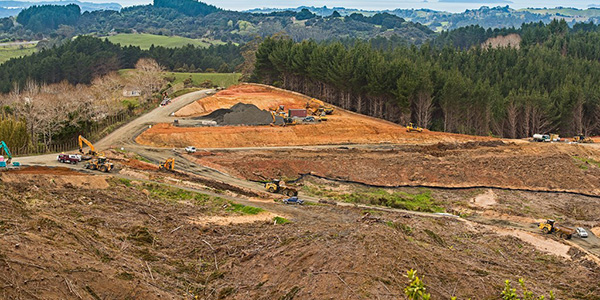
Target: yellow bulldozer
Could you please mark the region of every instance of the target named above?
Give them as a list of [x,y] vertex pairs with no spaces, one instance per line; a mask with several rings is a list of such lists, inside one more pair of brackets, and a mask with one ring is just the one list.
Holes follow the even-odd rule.
[[558,226],[554,220],[549,219],[545,222],[541,223],[538,224],[539,229],[541,229],[543,233],[548,234],[556,233],[560,238],[566,239],[570,239],[575,231],[574,229],[567,227],[562,226]]
[[175,159],[173,158],[168,158],[165,162],[161,162],[159,166],[159,170],[174,171],[175,169]]
[[102,172],[111,172],[111,171],[114,167],[114,165],[105,157],[98,157],[91,160],[84,165],[84,168],[87,169],[94,170],[98,170]]
[[423,128],[417,126],[412,123],[410,123],[406,126],[407,132],[419,132],[419,133],[423,131]]
[[298,191],[295,189],[291,187],[286,186],[285,182],[280,180],[273,180],[273,181],[265,183],[264,187],[268,192],[273,193],[279,193],[290,197],[298,195]]
[[582,134],[578,134],[573,137],[572,142],[581,143],[594,143],[593,139],[590,137],[586,137],[586,136]]

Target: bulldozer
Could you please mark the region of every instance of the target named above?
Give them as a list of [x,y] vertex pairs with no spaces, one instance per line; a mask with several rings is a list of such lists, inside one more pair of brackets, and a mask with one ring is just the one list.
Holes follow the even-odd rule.
[[593,139],[590,137],[586,137],[586,136],[582,134],[578,134],[573,137],[572,142],[581,143],[594,143]]
[[114,167],[114,165],[105,157],[98,157],[91,160],[84,165],[84,168],[87,169],[94,170],[98,170],[102,172],[110,172]]
[[286,186],[285,182],[280,180],[273,180],[273,181],[265,183],[264,187],[268,192],[273,193],[279,193],[290,197],[298,195],[298,191],[296,189]]
[[548,219],[546,222],[540,223],[539,222],[538,226],[542,231],[543,233],[548,234],[556,233],[560,238],[566,239],[570,239],[575,231],[574,229],[567,227],[562,226],[558,226],[555,221],[555,220]]
[[165,162],[161,162],[159,166],[159,170],[174,171],[175,169],[175,165],[174,167],[175,161],[175,159],[173,158],[168,158]]
[[407,132],[417,132],[421,133],[423,130],[423,128],[417,126],[412,123],[410,123],[406,126]]

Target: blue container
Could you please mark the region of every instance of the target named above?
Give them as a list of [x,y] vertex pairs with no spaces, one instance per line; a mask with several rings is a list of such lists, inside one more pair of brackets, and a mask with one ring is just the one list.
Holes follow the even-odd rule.
[[7,167],[7,165],[5,161],[1,161],[3,162],[0,162],[0,167]]

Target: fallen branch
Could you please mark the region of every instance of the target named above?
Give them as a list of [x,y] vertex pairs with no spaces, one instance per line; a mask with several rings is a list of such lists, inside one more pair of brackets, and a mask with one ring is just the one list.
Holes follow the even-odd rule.
[[3,259],[4,262],[8,264],[8,262],[14,263],[27,266],[34,267],[39,269],[46,270],[46,268],[42,266],[25,262],[15,260],[11,260]]
[[184,225],[182,225],[174,229],[169,232],[171,234],[176,231],[182,228]]
[[83,299],[82,298],[73,288],[69,280],[65,277],[64,278],[65,282],[70,292],[77,296],[79,299]]
[[213,252],[214,259],[215,263],[215,266],[216,270],[219,270],[216,254],[216,250],[212,247],[212,245],[205,240],[201,240],[210,247]]
[[156,279],[154,278],[150,268],[146,260],[145,262],[146,266],[153,281],[154,280]]

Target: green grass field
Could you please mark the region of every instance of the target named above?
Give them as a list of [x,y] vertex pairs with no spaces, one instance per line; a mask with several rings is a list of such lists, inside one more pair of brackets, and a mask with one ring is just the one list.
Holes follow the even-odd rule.
[[[174,86],[180,85],[183,89],[183,81],[187,78],[191,77],[194,84],[198,85],[202,83],[206,80],[210,80],[211,81],[218,86],[227,87],[238,83],[241,73],[191,73],[169,72],[164,72],[164,77],[175,77],[175,80],[171,84]],[[134,71],[131,69],[122,69],[117,72],[122,76],[128,76],[129,72]]]
[[207,47],[213,44],[223,44],[223,42],[203,39],[193,39],[177,36],[166,36],[147,34],[117,34],[117,35],[106,37],[111,43],[118,43],[123,46],[128,45],[138,46],[142,49],[149,49],[151,45],[160,46],[171,48],[181,47],[190,44],[202,47]]
[[35,52],[36,50],[35,45],[8,45],[6,46],[0,46],[0,64],[12,58],[14,58],[29,55]]
[[205,80],[209,80],[216,84],[220,86],[227,87],[238,83],[239,78],[241,77],[241,73],[182,73],[166,72],[164,76],[175,76],[175,81],[171,84],[175,85],[183,82],[187,78],[191,77],[194,83],[199,84],[205,81]]

